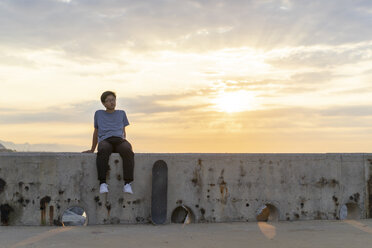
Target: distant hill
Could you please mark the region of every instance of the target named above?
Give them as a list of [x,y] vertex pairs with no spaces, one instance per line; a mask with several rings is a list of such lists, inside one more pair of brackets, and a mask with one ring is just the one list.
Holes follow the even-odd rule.
[[22,143],[15,143],[11,141],[6,141],[1,139],[1,136],[0,138],[0,143],[8,149],[13,150],[13,152],[67,152],[76,152],[80,153],[82,151],[86,150],[86,146],[82,146],[71,144],[46,143],[30,143],[26,142]]
[[15,150],[11,150],[6,148],[5,146],[0,143],[0,152],[15,152]]

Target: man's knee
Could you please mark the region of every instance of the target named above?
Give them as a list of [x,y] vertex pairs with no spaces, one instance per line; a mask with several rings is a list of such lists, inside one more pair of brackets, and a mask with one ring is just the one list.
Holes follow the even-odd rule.
[[116,152],[120,153],[121,154],[133,154],[133,152],[131,144],[127,141],[126,141],[122,143],[116,148]]

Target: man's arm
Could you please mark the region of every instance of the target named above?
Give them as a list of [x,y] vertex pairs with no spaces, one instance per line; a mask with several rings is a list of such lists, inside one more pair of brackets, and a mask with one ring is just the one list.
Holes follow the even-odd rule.
[[125,127],[123,127],[123,131],[124,139],[126,139],[126,134]]
[[84,151],[82,152],[85,153],[94,153],[95,150],[98,142],[98,130],[96,127],[94,130],[92,142],[92,146],[90,150]]

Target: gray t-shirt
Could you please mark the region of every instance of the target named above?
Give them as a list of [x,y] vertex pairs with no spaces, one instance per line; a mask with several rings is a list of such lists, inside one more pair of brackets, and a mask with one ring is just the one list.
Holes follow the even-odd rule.
[[113,136],[118,137],[124,138],[123,128],[129,125],[129,122],[126,115],[125,111],[121,110],[116,110],[112,113],[109,113],[103,110],[98,110],[95,112],[94,119],[94,127],[99,130],[98,131],[98,142],[99,142],[105,139]]

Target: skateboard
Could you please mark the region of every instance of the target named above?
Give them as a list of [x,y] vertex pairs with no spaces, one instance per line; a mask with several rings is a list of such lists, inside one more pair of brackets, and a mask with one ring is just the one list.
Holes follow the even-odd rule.
[[154,163],[152,170],[152,185],[151,208],[151,219],[154,224],[165,224],[167,217],[167,194],[168,174],[168,170],[167,165],[164,160],[159,160]]

